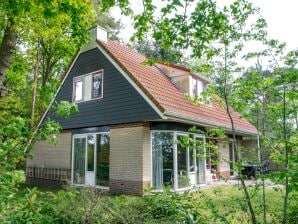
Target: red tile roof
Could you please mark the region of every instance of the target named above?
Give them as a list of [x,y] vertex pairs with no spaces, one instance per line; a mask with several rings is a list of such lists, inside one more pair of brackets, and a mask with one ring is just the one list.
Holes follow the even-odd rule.
[[[224,109],[220,108],[219,106],[201,105],[196,105],[184,97],[186,96],[171,82],[169,78],[165,75],[155,66],[144,65],[143,63],[146,57],[127,47],[113,41],[109,41],[106,43],[97,41],[99,44],[133,80],[144,92],[162,112],[170,113],[193,120],[200,120],[204,123],[209,124],[212,126],[223,126],[230,129],[230,121]],[[240,113],[233,112],[233,116],[236,129],[240,132],[256,134],[256,128],[246,120],[240,117]]]

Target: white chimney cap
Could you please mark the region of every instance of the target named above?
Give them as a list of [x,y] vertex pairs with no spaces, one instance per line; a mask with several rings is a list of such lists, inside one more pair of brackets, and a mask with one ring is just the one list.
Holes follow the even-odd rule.
[[89,31],[91,39],[91,41],[95,41],[97,40],[105,42],[107,42],[108,38],[107,35],[107,31],[103,28],[99,26],[94,26],[96,27],[91,28]]

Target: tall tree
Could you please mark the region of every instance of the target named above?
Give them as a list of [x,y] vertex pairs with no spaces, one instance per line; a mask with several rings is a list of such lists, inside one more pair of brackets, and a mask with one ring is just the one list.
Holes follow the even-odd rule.
[[[55,0],[44,1],[32,0],[20,0],[16,5],[15,1],[9,0],[3,0],[0,5],[0,15],[3,18],[0,23],[1,38],[0,51],[0,86],[1,88],[4,77],[12,62],[13,54],[18,47],[22,48],[26,47],[24,42],[36,34],[34,32],[39,31],[39,34],[44,33],[43,38],[47,39],[44,43],[41,39],[41,45],[46,46],[48,40],[61,41],[64,43],[67,41],[74,43],[74,47],[79,47],[88,40],[88,30],[95,19],[96,11],[94,7],[100,4],[102,12],[113,6],[120,6],[126,14],[129,12],[128,1],[124,0],[107,0],[103,1],[81,0],[63,0],[59,1]],[[53,62],[49,62],[46,58],[47,67],[45,70],[45,81],[47,78],[47,69],[51,69]]]
[[[144,1],[144,12],[136,18],[136,24],[137,32],[134,38],[142,39],[146,33],[151,32],[154,39],[160,43],[163,49],[168,49],[172,48],[179,49],[191,49],[192,56],[199,59],[203,57],[207,60],[213,59],[213,65],[207,68],[213,68],[214,79],[216,84],[213,89],[215,94],[220,97],[220,102],[229,117],[234,144],[237,153],[239,153],[238,145],[236,141],[236,129],[233,118],[232,101],[233,73],[239,70],[235,58],[240,55],[243,48],[243,42],[250,40],[263,40],[266,35],[265,29],[266,25],[265,21],[258,16],[254,17],[258,13],[258,9],[246,0],[237,0],[232,2],[229,6],[219,9],[215,1],[209,0],[200,0],[193,8],[191,0],[183,2],[179,1],[169,2],[166,6],[161,9],[161,15],[159,19],[154,20],[154,6],[151,1]],[[252,223],[257,223],[256,217],[244,178],[239,171],[239,176],[250,215]],[[240,167],[240,163],[235,166]]]

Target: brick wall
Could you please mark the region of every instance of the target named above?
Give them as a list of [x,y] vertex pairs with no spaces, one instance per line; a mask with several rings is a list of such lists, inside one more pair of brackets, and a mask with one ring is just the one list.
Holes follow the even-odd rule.
[[64,132],[59,135],[57,144],[56,145],[50,144],[46,141],[38,141],[34,143],[33,147],[30,151],[33,157],[32,159],[28,158],[26,162],[27,167],[32,167],[36,166],[37,167],[56,168],[60,168],[71,169],[71,132]]
[[229,178],[230,176],[230,164],[226,161],[229,161],[229,144],[228,140],[221,140],[218,142],[219,156],[220,161],[219,164],[219,172],[221,177],[225,178]]
[[142,195],[146,187],[150,185],[151,177],[150,131],[149,125],[146,123],[136,123],[132,124],[111,126],[110,133],[110,180],[109,184],[111,193],[121,193],[138,195]]

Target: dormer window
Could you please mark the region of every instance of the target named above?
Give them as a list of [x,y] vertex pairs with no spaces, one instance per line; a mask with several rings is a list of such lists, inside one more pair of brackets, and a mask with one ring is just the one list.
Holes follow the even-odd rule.
[[75,103],[86,101],[97,99],[99,99],[103,97],[103,70],[102,70],[90,73],[77,77],[76,76],[73,80],[73,102],[77,102]]
[[198,85],[198,81],[195,79],[193,79],[193,90],[192,88],[193,92],[193,96],[198,96],[198,91],[197,93]]
[[201,96],[202,92],[206,89],[207,85],[207,83],[197,78],[191,77],[192,81],[192,87],[191,92],[192,90],[192,96]]

